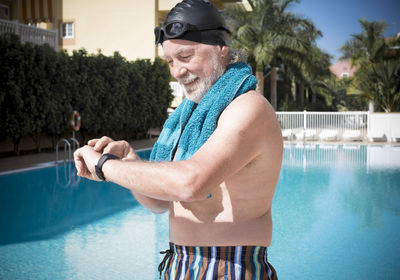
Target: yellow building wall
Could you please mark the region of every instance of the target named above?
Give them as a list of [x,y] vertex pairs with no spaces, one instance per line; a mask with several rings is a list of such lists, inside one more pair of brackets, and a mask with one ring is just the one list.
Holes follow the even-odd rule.
[[[70,54],[74,50],[84,48],[90,53],[97,53],[99,49],[105,55],[110,56],[116,51],[129,60],[140,58],[154,59],[156,55],[162,55],[162,48],[154,45],[154,28],[165,19],[168,13],[180,0],[54,0],[0,0],[1,5],[10,6],[10,20],[17,20],[21,23],[37,23],[38,27],[50,30],[57,29],[59,34],[58,44],[60,49],[66,49]],[[66,39],[62,37],[62,22],[74,22],[74,37]],[[213,0],[212,2],[219,8],[226,4],[239,1],[231,0]]]
[[129,60],[134,60],[138,58],[154,58],[155,54],[154,36],[155,18],[155,0],[90,0],[64,0],[62,3],[62,22],[74,22],[74,39],[64,39],[60,38],[62,47],[70,52],[84,47],[89,53],[97,53],[99,48],[104,55],[110,56],[116,51]]
[[162,11],[168,11],[172,9],[176,4],[182,1],[183,0],[159,0],[159,10]]

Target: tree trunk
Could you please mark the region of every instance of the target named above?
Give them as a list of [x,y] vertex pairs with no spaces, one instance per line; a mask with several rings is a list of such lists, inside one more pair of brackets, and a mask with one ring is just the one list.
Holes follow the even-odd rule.
[[305,100],[305,104],[307,104],[308,106],[309,102],[309,98],[310,92],[309,94],[309,89],[307,86],[305,94],[306,99]]
[[292,93],[293,101],[296,102],[296,84],[294,80],[292,80],[291,93]]
[[277,107],[277,71],[275,67],[273,67],[271,68],[270,79],[271,99],[271,104],[276,111]]
[[40,154],[41,150],[41,135],[39,134],[35,134],[37,135],[33,135],[31,136],[35,143],[37,152],[39,152]]
[[20,154],[20,150],[19,147],[21,138],[20,137],[18,138],[13,138],[14,150],[14,154],[18,156]]
[[299,89],[299,97],[301,109],[304,109],[304,93],[305,95],[304,90],[304,82],[300,82]]
[[257,84],[256,91],[262,95],[264,95],[264,75],[263,71],[258,71],[256,72]]
[[312,105],[315,105],[316,103],[316,93],[312,91],[312,97],[311,95],[312,101]]

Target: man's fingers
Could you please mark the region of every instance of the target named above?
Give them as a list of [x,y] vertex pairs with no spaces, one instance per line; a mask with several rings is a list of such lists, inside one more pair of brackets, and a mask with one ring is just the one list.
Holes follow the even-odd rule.
[[113,153],[114,154],[112,151],[112,147],[109,146],[112,144],[110,144],[106,146],[103,151],[103,154],[108,153]]
[[82,168],[82,163],[79,161],[75,160],[75,168],[77,169],[78,173],[79,173]]
[[86,164],[83,154],[87,146],[85,146],[81,148],[76,150],[74,153],[74,158],[75,166],[77,170],[77,175],[81,177],[84,177],[90,179],[93,177]]
[[77,149],[73,154],[73,155],[75,163],[76,165],[78,161],[79,162],[81,158],[80,154],[81,150],[81,148]]
[[110,143],[113,142],[113,139],[109,138],[110,137],[103,136],[96,142],[94,146],[94,150],[97,152],[102,152],[105,147]]
[[80,176],[81,173],[82,175],[83,169],[86,169],[84,160],[81,155],[82,148],[80,148],[75,151],[73,155],[74,157],[75,166],[77,170],[77,174]]
[[96,138],[94,139],[92,139],[88,141],[88,145],[94,147],[92,146],[96,146],[94,145],[101,139]]
[[121,156],[121,153],[123,153],[123,146],[122,148],[119,140],[118,142],[114,142],[110,143],[104,148],[103,153],[110,153],[114,154],[118,156]]
[[86,166],[87,165],[85,165],[80,161],[75,161],[75,166],[77,170],[77,174],[78,176],[82,176],[86,177],[88,172],[88,170]]

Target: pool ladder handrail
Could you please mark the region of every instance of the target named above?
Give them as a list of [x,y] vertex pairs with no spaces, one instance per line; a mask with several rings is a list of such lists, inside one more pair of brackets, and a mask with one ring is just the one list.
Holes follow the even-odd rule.
[[[69,138],[70,139],[63,138],[58,141],[56,145],[56,183],[64,188],[67,188],[71,186],[78,186],[81,178],[76,176],[76,172],[74,171],[72,165],[69,163],[73,160],[72,156],[71,145],[72,143],[72,149],[74,150],[80,147],[78,140],[73,137]],[[64,155],[63,166],[59,165],[59,146],[63,143],[64,145]],[[63,168],[64,174],[64,181],[62,184],[60,180],[59,167]],[[68,160],[67,157],[67,152],[68,154]]]
[[[79,141],[76,138],[72,137],[67,140],[66,138],[63,138],[58,141],[56,145],[56,162],[58,165],[59,159],[59,147],[60,143],[64,143],[64,164],[67,160],[68,162],[72,161],[73,157],[72,159],[71,143],[73,144],[73,148],[75,151],[75,149],[80,147]],[[68,153],[68,161],[67,158],[67,151]]]
[[68,141],[72,142],[72,150],[74,150],[80,148],[80,146],[79,142],[76,138],[72,137],[68,139],[70,140]]

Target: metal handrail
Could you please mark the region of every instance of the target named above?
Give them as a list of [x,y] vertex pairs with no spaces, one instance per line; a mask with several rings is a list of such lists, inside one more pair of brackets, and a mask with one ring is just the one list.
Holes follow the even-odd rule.
[[[73,137],[69,138],[68,140],[73,143],[73,149],[71,150],[79,149],[80,147],[79,141],[75,138]],[[76,144],[76,148],[75,146]]]
[[[56,148],[56,164],[57,162],[56,171],[56,178],[57,184],[63,187],[63,188],[67,188],[71,186],[77,186],[80,181],[80,177],[76,177],[76,172],[72,171],[72,166],[70,162],[73,160],[72,156],[72,150],[73,150],[80,147],[79,141],[73,137],[68,139],[68,140],[64,138],[60,139],[57,143]],[[59,145],[63,143],[64,145],[64,162],[63,160],[64,165],[60,168],[63,168],[64,174],[64,183],[61,183],[60,178],[59,169]],[[71,142],[72,144],[72,149],[71,151]],[[67,152],[68,154],[68,160],[67,157]]]
[[[80,147],[79,141],[76,138],[72,137],[67,140],[68,139],[63,138],[58,141],[56,145],[56,161],[58,164],[59,158],[59,147],[60,143],[64,143],[64,164],[65,162],[66,161],[72,161],[72,151]],[[68,150],[68,160],[67,159],[66,154]],[[71,147],[71,142],[72,144],[72,150]],[[68,149],[65,148],[67,147]]]
[[64,164],[66,160],[66,152],[67,154],[66,145],[68,148],[68,161],[71,161],[72,157],[71,149],[71,145],[67,139],[63,138],[59,140],[56,145],[56,161],[58,164],[59,158],[59,145],[60,143],[64,143]]

